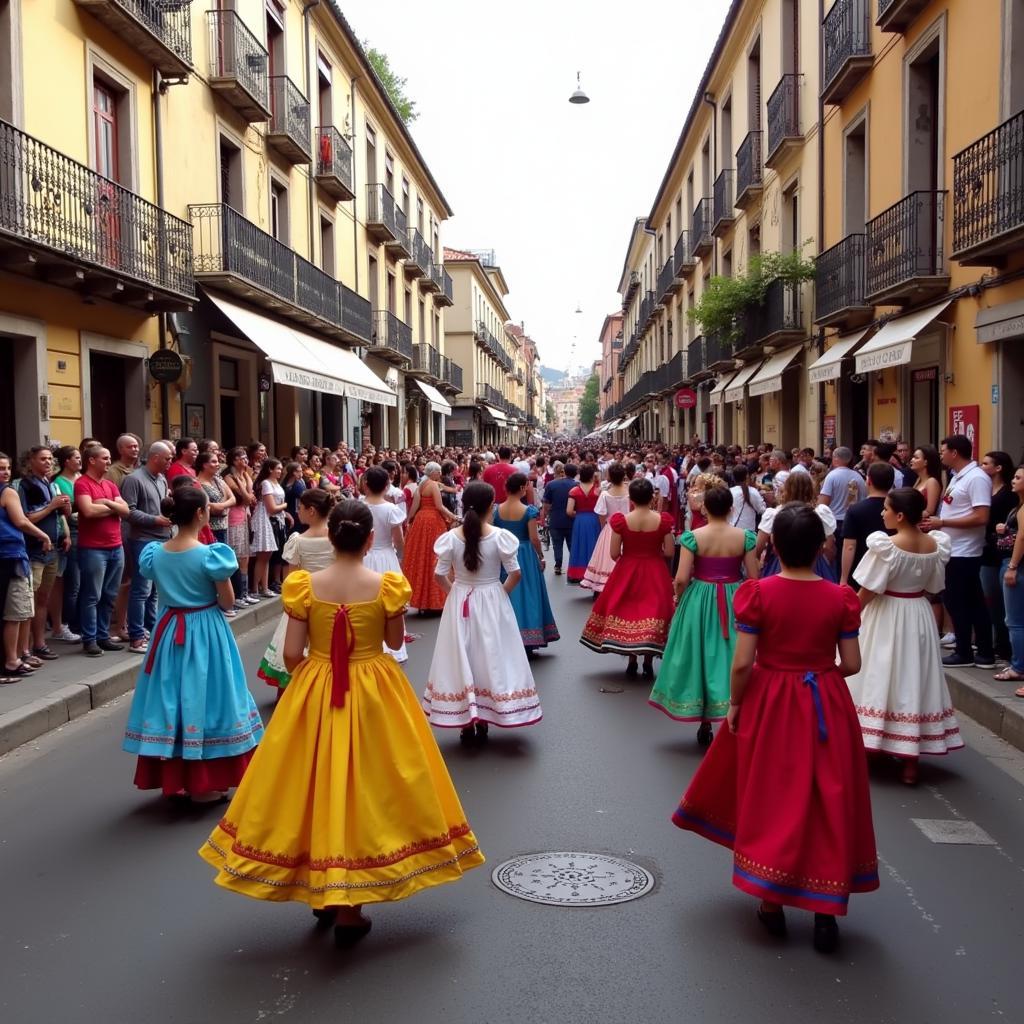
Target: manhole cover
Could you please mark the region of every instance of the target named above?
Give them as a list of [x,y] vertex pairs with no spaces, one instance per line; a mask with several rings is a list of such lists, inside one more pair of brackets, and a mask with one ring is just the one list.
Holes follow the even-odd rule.
[[554,906],[579,907],[607,906],[634,900],[648,893],[654,886],[654,876],[637,864],[618,858],[600,854],[577,852],[544,852],[517,857],[498,866],[492,873],[492,881],[500,890],[523,900]]

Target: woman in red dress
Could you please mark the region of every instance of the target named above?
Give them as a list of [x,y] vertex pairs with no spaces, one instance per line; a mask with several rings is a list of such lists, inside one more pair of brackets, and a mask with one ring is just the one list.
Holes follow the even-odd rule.
[[421,613],[442,611],[445,601],[445,594],[437,584],[434,573],[437,562],[433,547],[436,541],[457,519],[443,506],[439,485],[441,466],[432,461],[425,466],[425,474],[414,494],[408,511],[409,527],[405,542],[402,570],[413,589],[409,604]]
[[653,678],[652,658],[663,652],[674,611],[672,582],[667,563],[673,553],[672,518],[652,511],[653,487],[649,480],[634,479],[629,486],[629,497],[634,507],[626,516],[616,512],[609,521],[612,531],[610,554],[615,566],[593,606],[580,640],[583,645],[599,653],[612,653],[629,656],[626,675],[634,678],[638,672],[637,656],[643,654],[643,676]]
[[846,915],[849,894],[879,888],[866,759],[858,719],[845,679],[859,670],[859,603],[853,591],[818,577],[811,569],[826,540],[821,520],[809,506],[793,503],[778,511],[772,537],[783,568],[779,575],[742,584],[734,599],[737,640],[732,666],[728,730],[720,730],[673,817],[674,824],[734,850],[733,885],[762,900],[758,918],[771,935],[785,935],[784,905],[815,912],[814,948],[832,953],[838,942],[836,915]]

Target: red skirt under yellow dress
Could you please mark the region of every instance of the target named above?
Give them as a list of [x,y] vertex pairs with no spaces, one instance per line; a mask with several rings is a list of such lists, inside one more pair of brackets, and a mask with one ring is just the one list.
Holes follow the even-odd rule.
[[402,570],[412,589],[409,605],[418,610],[441,611],[445,603],[445,594],[438,585],[435,576],[437,557],[434,553],[434,545],[437,539],[447,531],[447,525],[432,496],[421,496],[420,506],[409,528],[405,541]]
[[737,631],[759,633],[757,657],[742,704],[737,734],[720,730],[671,820],[680,826],[734,851],[733,885],[764,900],[829,915],[846,915],[849,894],[871,891],[879,887],[866,758],[857,715],[844,678],[835,669],[837,639],[858,634],[860,605],[853,591],[824,580],[800,581],[776,577],[743,583],[733,599]]

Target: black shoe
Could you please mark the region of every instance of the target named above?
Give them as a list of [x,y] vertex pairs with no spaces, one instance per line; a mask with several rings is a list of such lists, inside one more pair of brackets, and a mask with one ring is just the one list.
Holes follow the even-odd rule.
[[990,670],[996,668],[996,661],[994,655],[990,654],[984,655],[976,651],[974,659],[974,666],[980,669]]
[[311,912],[316,919],[316,926],[317,930],[324,930],[334,925],[337,915],[337,908],[326,908],[322,909],[315,909]]
[[758,909],[757,914],[758,919],[769,934],[775,937],[781,938],[787,936],[787,925],[784,913],[781,909],[774,912],[768,912]]
[[822,953],[831,953],[835,951],[838,945],[839,937],[838,925],[834,916],[816,913],[815,918],[813,942],[814,949]]
[[955,652],[942,658],[942,664],[946,667],[975,667],[976,662],[973,657],[969,658],[963,658]]
[[460,741],[462,745],[466,746],[474,744],[476,734],[473,724],[467,726],[462,728],[460,732]]
[[703,722],[698,729],[697,738],[698,745],[702,747],[709,747],[713,739],[713,731],[711,723],[707,722]]
[[646,679],[654,679],[654,674],[653,665],[650,663],[645,663],[642,668],[642,676]]
[[362,923],[355,925],[337,925],[334,929],[335,944],[337,948],[351,948],[368,935],[372,927],[372,921],[366,918]]
[[627,678],[637,678],[638,674],[638,664],[634,661],[631,661],[627,664],[626,673]]
[[102,651],[111,652],[123,652],[125,648],[122,644],[107,639],[97,640],[97,645]]
[[488,723],[477,721],[475,725],[476,738],[480,741],[485,742],[488,738],[489,727]]
[[83,653],[88,656],[93,657],[101,656],[104,652],[97,643],[92,642],[83,644]]

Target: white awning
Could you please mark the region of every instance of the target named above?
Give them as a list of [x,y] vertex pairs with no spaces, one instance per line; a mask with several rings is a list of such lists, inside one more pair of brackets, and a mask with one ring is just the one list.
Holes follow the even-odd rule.
[[312,391],[389,406],[397,405],[396,393],[351,351],[337,346],[307,333],[277,322],[207,291],[206,295],[236,327],[269,358],[275,382]]
[[909,363],[912,357],[913,342],[918,334],[946,309],[952,300],[947,299],[939,303],[889,321],[861,348],[856,357],[856,372],[860,374],[883,370],[889,367]]
[[750,380],[748,386],[748,391],[751,397],[781,390],[783,372],[802,351],[803,345],[796,345],[789,349],[774,354],[767,360]]
[[491,418],[493,422],[503,425],[507,423],[507,419],[504,413],[488,405],[484,404],[482,407],[486,414]]
[[629,416],[617,425],[615,429],[619,430],[626,429],[633,424],[634,421],[638,418],[638,414]]
[[858,345],[868,332],[869,327],[862,330],[839,336],[833,343],[808,369],[808,380],[811,384],[823,382],[839,378],[841,373],[841,364],[843,359],[852,353],[853,349]]
[[427,399],[433,412],[448,416],[452,415],[452,407],[436,388],[415,378],[415,384]]
[[727,373],[719,376],[716,385],[710,392],[709,397],[711,402],[715,404],[723,402],[726,389],[729,385],[738,375],[737,373]]
[[601,433],[609,433],[617,428],[619,422],[618,419],[614,419],[606,425],[601,428]]
[[754,362],[743,367],[728,384],[724,393],[725,402],[730,403],[743,400],[745,389],[745,385],[761,366],[761,362]]

